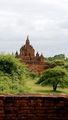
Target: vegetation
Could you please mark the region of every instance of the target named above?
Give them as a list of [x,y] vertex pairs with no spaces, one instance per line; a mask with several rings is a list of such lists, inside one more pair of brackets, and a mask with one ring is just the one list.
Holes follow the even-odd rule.
[[20,63],[20,61],[13,56],[11,55],[0,55],[0,93],[19,93],[24,91],[25,89],[24,85],[25,79],[27,75],[27,73],[26,69],[24,65]]
[[58,86],[62,87],[66,87],[66,86],[68,83],[68,81],[66,77],[67,77],[67,71],[66,70],[61,68],[62,67],[56,67],[49,69],[44,72],[41,76],[38,82],[36,83],[43,85],[41,86],[50,85],[53,87],[53,91],[57,91],[56,90]]
[[57,55],[53,56],[55,57],[51,57],[47,58],[48,61],[59,60],[65,60],[65,55],[64,54],[61,54]]
[[[59,55],[57,55],[53,57],[46,58],[47,61],[46,62],[50,64],[50,68],[40,75],[37,75],[37,74],[33,72],[29,72],[26,68],[26,66],[19,61],[21,60],[19,60],[12,55],[0,55],[0,95],[1,93],[4,94],[14,94],[31,93],[48,93],[46,94],[53,93],[68,93],[68,88],[63,89],[61,88],[68,87],[68,58],[65,58],[65,55],[61,54]],[[52,89],[53,87],[53,91]],[[37,83],[39,84],[36,84]]]
[[[31,79],[29,79],[25,81],[26,86],[29,86],[28,93],[33,94],[68,94],[68,88],[66,87],[67,88],[62,88],[58,86],[56,91],[55,92],[52,90],[52,86],[47,85],[49,86],[43,86],[39,84],[36,84],[38,80],[38,78],[37,78],[33,80]],[[26,91],[26,93],[27,93],[27,92]]]

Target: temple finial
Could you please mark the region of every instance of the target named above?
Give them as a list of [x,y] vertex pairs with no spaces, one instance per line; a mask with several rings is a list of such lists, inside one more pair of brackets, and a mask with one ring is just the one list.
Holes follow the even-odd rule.
[[30,43],[29,39],[29,35],[27,35],[26,44],[29,45]]

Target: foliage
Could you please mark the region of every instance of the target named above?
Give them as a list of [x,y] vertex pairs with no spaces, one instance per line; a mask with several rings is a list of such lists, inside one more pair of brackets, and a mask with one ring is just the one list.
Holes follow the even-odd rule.
[[65,65],[67,63],[63,60],[54,60],[50,62],[50,67],[52,68],[57,66],[61,66],[61,67]]
[[30,72],[28,73],[31,78],[32,79],[36,79],[38,76],[38,74],[34,72]]
[[41,86],[51,85],[53,87],[53,91],[57,91],[56,90],[59,84],[60,87],[64,87],[68,84],[68,80],[66,79],[67,75],[67,74],[66,70],[61,68],[61,67],[58,66],[58,67],[51,68],[47,70],[42,74],[37,83],[43,85]]
[[4,93],[17,93],[22,92],[26,89],[28,88],[25,88],[25,81],[27,72],[26,69],[25,65],[23,64],[16,58],[12,55],[0,55],[0,94],[1,92]]
[[[58,82],[57,87],[61,86],[62,87],[66,87],[64,86],[68,85],[68,81],[65,79],[65,75],[67,79],[68,77],[68,59],[64,60],[66,59],[58,59],[48,60],[49,64],[54,66],[54,68],[51,68],[47,70],[43,73],[41,74],[43,75],[36,75],[36,73],[32,72],[30,72],[27,70],[25,65],[21,63],[19,59],[15,58],[15,56],[11,55],[0,55],[0,93],[10,94],[8,93],[15,94],[21,94],[25,92],[28,93],[29,91],[29,93],[33,91],[34,93],[36,92],[40,93],[42,90],[42,93],[47,91],[48,93],[48,90],[52,92],[50,89],[52,88],[50,87],[46,86],[46,90],[45,91],[45,87],[41,87],[44,86],[48,85],[53,86],[53,82],[54,83],[56,84],[58,80]],[[39,83],[38,84],[38,85],[34,83],[37,83],[35,82]],[[55,67],[56,66],[58,67]],[[41,85],[43,86],[40,86]],[[38,80],[38,82],[37,81]]]
[[59,59],[61,60],[65,59],[65,55],[63,54],[58,54],[60,55],[56,55],[55,54],[54,59]]
[[65,60],[65,55],[63,54],[59,54],[57,55],[53,56],[55,57],[48,57],[47,59],[48,61],[59,60]]
[[25,71],[25,66],[24,65],[20,63],[20,61],[13,56],[11,55],[0,55],[0,71],[1,71],[5,74],[9,74],[7,75],[13,76],[17,75],[17,77],[21,77],[22,73],[23,75]]

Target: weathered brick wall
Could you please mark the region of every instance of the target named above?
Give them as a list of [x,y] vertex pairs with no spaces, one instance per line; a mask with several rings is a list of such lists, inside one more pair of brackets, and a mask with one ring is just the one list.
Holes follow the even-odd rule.
[[37,95],[39,96],[35,95],[37,96],[33,95],[35,96],[29,95],[24,95],[22,96],[0,96],[0,120],[68,120],[68,97],[64,96],[66,97],[62,96],[64,97],[58,96],[60,97],[56,96],[49,96],[51,97],[47,96],[49,97],[45,96],[41,96]]

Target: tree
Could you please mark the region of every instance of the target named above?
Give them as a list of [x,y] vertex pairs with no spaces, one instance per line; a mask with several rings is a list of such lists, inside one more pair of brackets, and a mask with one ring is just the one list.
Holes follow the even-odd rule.
[[65,55],[63,54],[58,54],[60,55],[56,55],[52,58],[57,59],[61,60],[59,59],[64,60],[65,60]]
[[19,59],[15,58],[15,56],[11,55],[2,55],[1,53],[0,58],[0,93],[8,93],[9,95],[9,93],[13,94],[17,94],[22,92],[22,93],[27,89],[29,88],[25,86],[25,80],[28,79],[29,75],[28,78],[26,75],[28,74],[26,68],[26,66],[25,65],[21,63]]
[[50,61],[57,60],[65,60],[66,59],[64,54],[59,54],[52,57],[50,57],[46,58]]
[[7,74],[11,76],[15,75],[15,74],[19,77],[23,74],[25,74],[25,65],[24,64],[20,64],[22,63],[16,58],[12,55],[0,55],[0,71],[4,73],[5,74]]
[[56,91],[57,88],[59,84],[60,87],[65,87],[66,84],[68,84],[68,80],[64,78],[68,77],[67,76],[67,71],[66,70],[61,68],[61,67],[58,66],[58,67],[51,68],[47,70],[42,74],[37,83],[43,85],[41,86],[51,85],[53,87],[53,91]]
[[52,68],[58,66],[63,66],[67,63],[63,60],[53,60],[52,62],[51,60],[50,67]]

